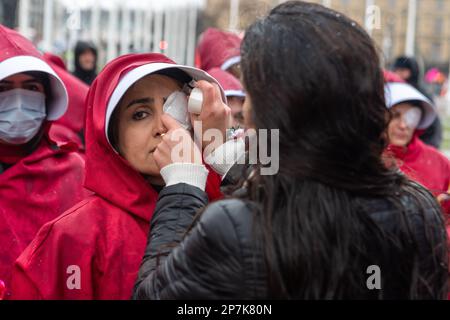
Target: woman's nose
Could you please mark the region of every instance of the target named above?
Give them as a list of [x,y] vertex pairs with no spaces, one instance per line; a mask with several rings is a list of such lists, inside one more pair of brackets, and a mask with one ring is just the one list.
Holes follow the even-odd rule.
[[154,135],[157,136],[155,137],[161,136],[167,132],[167,128],[164,125],[162,121],[161,117],[163,114],[163,112],[160,112],[155,119]]
[[407,129],[408,127],[407,123],[404,118],[405,117],[401,117],[399,121],[399,127],[402,129]]

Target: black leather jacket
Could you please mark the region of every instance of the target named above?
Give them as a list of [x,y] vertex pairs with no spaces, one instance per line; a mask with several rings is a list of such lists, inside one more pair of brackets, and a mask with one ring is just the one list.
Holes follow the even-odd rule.
[[[185,184],[179,184],[164,188],[161,192],[151,223],[151,230],[147,247],[134,290],[133,299],[261,299],[269,297],[262,255],[257,253],[252,235],[252,215],[251,204],[237,199],[222,200],[209,205],[193,229],[185,236],[197,213],[207,205],[207,196],[201,189]],[[419,249],[421,257],[420,268],[427,270],[442,267],[447,258],[443,250],[432,252],[424,234],[424,221],[414,213],[410,215],[414,226],[423,241]],[[371,215],[376,222],[388,232],[395,232],[396,210],[383,199],[373,199],[367,202],[367,206],[372,210]],[[390,265],[388,277],[393,280],[392,286],[384,288],[384,298],[407,298],[403,295],[408,289],[409,283],[402,282],[406,288],[398,288],[400,282],[395,280],[405,270],[397,267],[395,251],[388,253],[387,261]],[[427,219],[433,220],[433,235],[442,245],[447,240],[439,210],[432,208],[427,211]],[[446,281],[447,274],[445,269],[435,280],[432,286],[441,287]],[[442,299],[446,293],[435,289],[434,294],[427,294],[420,298]],[[348,297],[358,299],[372,298],[373,294],[368,296]]]

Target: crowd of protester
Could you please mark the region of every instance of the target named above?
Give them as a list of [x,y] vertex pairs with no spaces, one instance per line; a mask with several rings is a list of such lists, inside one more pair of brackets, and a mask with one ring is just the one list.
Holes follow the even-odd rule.
[[[439,151],[443,131],[433,98],[421,88],[418,64],[411,57],[399,57],[390,71],[380,68],[380,58],[372,39],[354,20],[323,6],[301,1],[289,1],[279,5],[248,27],[243,36],[210,27],[198,37],[196,67],[181,65],[160,53],[134,53],[117,57],[97,72],[97,49],[90,42],[79,42],[75,49],[75,70],[71,74],[60,57],[38,51],[31,42],[14,30],[0,26],[0,251],[0,299],[405,299],[448,299],[448,215],[450,211],[450,161]],[[277,148],[271,151],[281,164],[276,174],[263,174],[268,164],[259,158],[252,162],[252,142],[256,139],[259,152],[275,141],[270,132],[277,132]],[[165,109],[174,93],[184,94],[185,102],[173,106],[187,118],[188,127],[176,120]],[[203,93],[201,113],[186,113],[190,91],[197,88]],[[381,287],[374,290],[367,287],[367,267],[376,265],[381,271]],[[201,123],[203,133],[211,130],[220,133],[213,141],[195,131],[195,123]],[[173,159],[181,140],[183,147],[180,157]]]

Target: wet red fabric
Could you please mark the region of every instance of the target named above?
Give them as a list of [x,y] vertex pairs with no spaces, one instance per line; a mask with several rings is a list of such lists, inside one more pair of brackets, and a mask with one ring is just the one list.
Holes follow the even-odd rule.
[[[239,80],[234,76],[230,73],[223,70],[219,68],[214,68],[207,71],[208,73],[209,74],[217,80],[225,91],[226,93],[227,91],[242,92],[243,94],[243,88]],[[231,93],[230,96],[234,96]]]
[[240,52],[241,38],[237,35],[233,33],[227,32],[214,28],[208,28],[201,36],[197,48],[196,47],[199,67],[205,71],[216,67],[221,67],[224,62],[231,58],[240,56]]
[[399,82],[403,83],[406,82],[395,73],[391,71],[387,70],[383,70],[383,74],[384,76],[385,82]]
[[[0,279],[4,281],[8,290],[10,289],[10,277],[13,264],[20,254],[32,240],[38,231],[46,222],[50,221],[87,196],[89,192],[82,187],[84,163],[83,157],[77,152],[78,148],[75,144],[65,144],[58,146],[44,137],[37,150],[0,174],[0,241],[2,245],[0,249]],[[11,292],[8,291],[7,298]]]
[[[18,299],[129,299],[145,249],[150,226],[149,222],[152,216],[157,200],[158,194],[130,164],[115,152],[107,141],[105,133],[105,117],[108,100],[119,82],[120,78],[130,70],[145,64],[156,62],[174,63],[161,54],[136,54],[122,56],[107,64],[92,85],[87,98],[86,141],[86,187],[96,193],[67,211],[63,215],[44,226],[30,245],[16,262],[13,278],[13,298]],[[214,174],[209,174],[206,190],[211,200],[219,195],[220,176]]]
[[[46,62],[52,67],[63,82],[66,87],[69,98],[68,108],[65,114],[54,123],[59,124],[50,130],[50,136],[61,141],[75,141],[81,146],[83,145],[80,138],[83,134],[85,119],[85,101],[89,88],[88,86],[68,72],[64,67],[63,61],[57,56],[47,53],[43,57]],[[71,130],[71,132],[61,127],[64,127]]]
[[401,147],[390,145],[387,150],[387,153],[394,156],[398,167],[404,173],[411,179],[418,182],[431,191],[436,196],[443,193],[447,193],[450,181],[450,162],[444,155],[434,148],[425,144],[418,138],[417,132],[407,147]]
[[13,164],[18,162],[29,154],[29,151],[24,148],[23,146],[19,145],[4,145],[0,144],[0,163],[11,164]]
[[[89,194],[82,186],[84,175],[84,157],[79,154],[76,144],[65,142],[56,142],[48,137],[48,133],[51,128],[51,122],[44,122],[41,139],[37,141],[32,150],[23,150],[18,146],[7,146],[3,145],[0,149],[0,252],[0,278],[4,283],[7,299],[10,295],[10,280],[13,263],[32,240],[44,223],[50,221],[81,200]],[[17,56],[29,56],[36,57],[42,60],[42,56],[30,42],[13,30],[0,26],[0,69],[4,60]]]
[[24,55],[36,57],[42,60],[42,56],[32,43],[17,32],[13,30],[0,25],[0,62],[12,57]]

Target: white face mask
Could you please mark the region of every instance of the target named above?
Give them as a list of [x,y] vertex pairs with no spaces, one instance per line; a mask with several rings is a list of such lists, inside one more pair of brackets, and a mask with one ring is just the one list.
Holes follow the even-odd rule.
[[22,89],[14,89],[0,93],[0,140],[13,144],[23,144],[29,142],[39,131],[46,116],[45,97],[43,93]]

